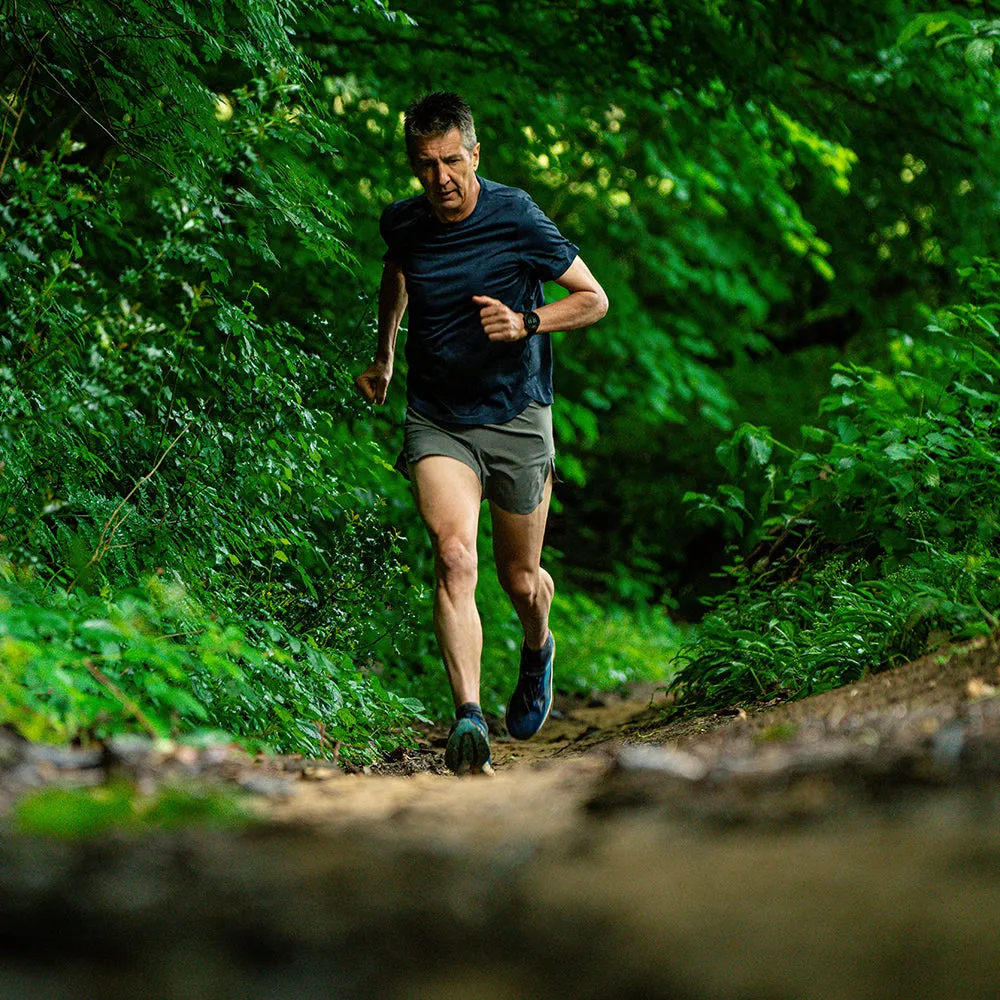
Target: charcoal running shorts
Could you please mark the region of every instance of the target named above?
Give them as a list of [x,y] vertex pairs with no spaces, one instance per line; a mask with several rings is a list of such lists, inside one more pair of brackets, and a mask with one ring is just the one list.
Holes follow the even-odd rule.
[[549,473],[554,470],[554,450],[551,407],[532,401],[524,411],[505,423],[470,426],[438,423],[410,408],[406,410],[403,450],[396,462],[396,468],[409,478],[408,468],[421,459],[433,455],[444,455],[462,462],[476,473],[482,486],[482,496],[510,513],[531,514],[542,500]]

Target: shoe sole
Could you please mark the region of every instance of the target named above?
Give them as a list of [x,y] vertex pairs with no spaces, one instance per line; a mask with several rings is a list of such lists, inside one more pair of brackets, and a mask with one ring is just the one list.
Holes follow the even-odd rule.
[[459,776],[469,773],[493,774],[488,737],[482,731],[478,725],[470,719],[461,719],[457,724],[449,739],[445,753],[445,763],[449,770]]

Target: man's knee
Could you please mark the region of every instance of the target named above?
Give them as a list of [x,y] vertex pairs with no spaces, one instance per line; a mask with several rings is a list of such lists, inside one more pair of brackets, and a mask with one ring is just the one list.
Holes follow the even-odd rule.
[[502,588],[512,600],[518,603],[534,603],[538,594],[539,584],[539,573],[537,568],[514,567],[512,568],[501,568],[498,574]]
[[449,590],[457,588],[474,588],[477,576],[478,563],[475,545],[460,535],[455,534],[437,539],[435,547],[437,575],[440,582],[444,584]]

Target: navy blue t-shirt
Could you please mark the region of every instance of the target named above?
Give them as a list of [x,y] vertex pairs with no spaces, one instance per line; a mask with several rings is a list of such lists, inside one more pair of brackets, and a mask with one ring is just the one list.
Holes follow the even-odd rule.
[[576,258],[579,249],[566,239],[524,191],[479,178],[480,192],[473,213],[457,223],[439,222],[424,194],[387,206],[379,224],[387,249],[384,259],[398,261],[406,280],[409,317],[406,350],[408,365],[408,403],[417,411],[439,422],[471,425],[506,422],[519,414],[532,400],[549,405],[552,401],[552,362],[550,337],[542,335],[511,342],[492,343],[484,333],[474,295],[492,296],[519,313],[535,309],[544,303],[542,283],[562,276]]

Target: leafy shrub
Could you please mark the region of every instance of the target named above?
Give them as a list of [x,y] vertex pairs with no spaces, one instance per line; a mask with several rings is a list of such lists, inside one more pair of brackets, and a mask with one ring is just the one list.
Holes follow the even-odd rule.
[[[90,738],[135,728],[166,734],[208,726],[281,750],[327,754],[338,740],[359,759],[388,746],[419,706],[392,696],[353,662],[374,631],[371,611],[399,601],[398,533],[381,518],[381,502],[371,490],[370,449],[354,441],[349,396],[352,327],[306,315],[260,318],[262,264],[303,253],[335,274],[348,275],[340,209],[328,182],[330,144],[344,133],[317,109],[307,63],[285,27],[295,5],[244,3],[137,9],[126,23],[100,2],[58,9],[29,0],[0,21],[0,74],[10,81],[19,128],[5,134],[0,160],[0,523],[0,719],[37,738]],[[48,89],[30,87],[35,71],[65,81],[65,95],[82,113],[72,135]],[[81,60],[90,36],[103,41]]]
[[771,460],[776,452],[792,452],[763,429],[745,425],[719,451],[731,471],[745,470],[742,486],[723,486],[716,495],[690,494],[698,514],[750,525],[752,551],[727,570],[732,589],[715,601],[673,684],[682,701],[703,703],[810,693],[839,685],[875,670],[916,657],[934,645],[997,628],[1000,601],[1000,262],[983,259],[960,273],[966,281],[970,300],[934,315],[921,337],[897,336],[892,343],[893,367],[885,373],[861,366],[834,365],[830,393],[819,406],[824,425],[802,427],[805,444],[786,466]]
[[222,731],[257,746],[314,756],[328,755],[338,743],[347,757],[365,761],[406,739],[400,733],[421,705],[386,692],[377,678],[363,678],[347,655],[322,650],[271,622],[224,623],[195,603],[180,586],[153,579],[131,591],[115,593],[113,600],[54,589],[48,595],[14,581],[9,562],[0,585],[0,717],[30,738],[56,741],[103,738],[124,730],[142,730],[155,737],[192,735],[204,730]]

